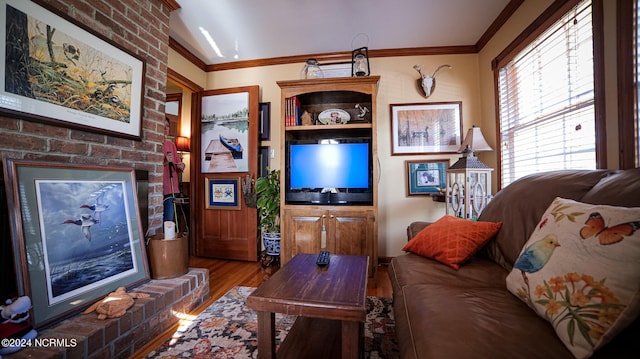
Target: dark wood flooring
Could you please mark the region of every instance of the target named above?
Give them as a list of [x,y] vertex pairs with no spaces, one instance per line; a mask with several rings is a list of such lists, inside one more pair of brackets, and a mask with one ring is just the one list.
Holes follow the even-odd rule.
[[[189,314],[197,314],[201,312],[235,286],[257,287],[265,281],[274,273],[278,270],[277,266],[271,266],[263,269],[259,262],[253,262],[235,261],[216,259],[197,257],[190,257],[189,266],[196,268],[205,268],[209,270],[210,288],[210,299],[191,313]],[[392,297],[392,293],[391,284],[388,275],[387,266],[383,264],[378,266],[374,276],[368,279],[368,287],[367,294],[370,296],[387,297]],[[159,346],[170,337],[177,328],[177,324],[175,327],[167,331],[152,341],[134,355],[131,358],[141,358],[155,348]]]

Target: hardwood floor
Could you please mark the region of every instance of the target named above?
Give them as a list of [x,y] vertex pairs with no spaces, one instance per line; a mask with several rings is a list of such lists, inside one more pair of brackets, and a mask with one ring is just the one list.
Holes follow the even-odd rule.
[[[200,268],[205,268],[209,270],[210,295],[210,299],[196,309],[193,314],[197,314],[201,312],[235,286],[258,287],[279,269],[274,265],[263,270],[259,262],[251,262],[224,260],[199,257],[190,257],[189,263],[189,267]],[[386,265],[382,264],[377,267],[374,276],[368,278],[367,294],[370,296],[385,297],[392,298],[392,290]],[[132,356],[132,358],[141,358],[160,345],[174,333],[178,325],[172,328],[156,338],[139,351]]]

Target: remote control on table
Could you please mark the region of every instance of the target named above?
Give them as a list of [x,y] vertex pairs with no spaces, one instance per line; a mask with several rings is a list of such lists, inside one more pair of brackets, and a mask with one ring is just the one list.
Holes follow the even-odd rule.
[[319,266],[325,266],[329,264],[330,260],[330,252],[328,251],[321,251],[318,256],[317,259],[316,264]]

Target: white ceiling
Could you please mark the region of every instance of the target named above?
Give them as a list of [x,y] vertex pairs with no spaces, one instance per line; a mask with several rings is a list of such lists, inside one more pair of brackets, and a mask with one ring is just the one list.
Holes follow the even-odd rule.
[[[277,0],[177,0],[181,8],[172,12],[170,20],[170,36],[207,65],[288,56],[350,51],[355,48],[368,46],[370,50],[423,47],[460,46],[475,45],[510,0]],[[220,58],[202,31],[208,33],[219,49]]]

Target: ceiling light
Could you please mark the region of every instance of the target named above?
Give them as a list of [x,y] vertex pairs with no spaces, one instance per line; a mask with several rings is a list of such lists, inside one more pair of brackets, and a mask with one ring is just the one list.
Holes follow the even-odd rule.
[[207,30],[202,27],[199,27],[199,29],[210,45],[211,46],[218,57],[224,58],[219,48]]

